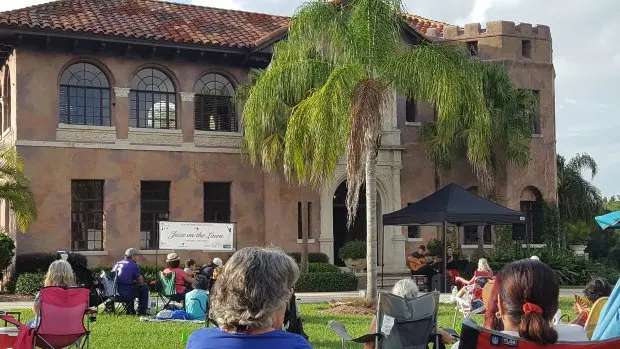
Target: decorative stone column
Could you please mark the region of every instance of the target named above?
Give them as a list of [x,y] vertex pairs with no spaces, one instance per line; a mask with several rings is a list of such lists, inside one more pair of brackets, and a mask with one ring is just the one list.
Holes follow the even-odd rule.
[[114,124],[116,131],[116,138],[120,140],[127,140],[128,138],[129,124],[130,106],[128,97],[130,92],[130,88],[118,87],[114,87],[115,98],[114,105]]

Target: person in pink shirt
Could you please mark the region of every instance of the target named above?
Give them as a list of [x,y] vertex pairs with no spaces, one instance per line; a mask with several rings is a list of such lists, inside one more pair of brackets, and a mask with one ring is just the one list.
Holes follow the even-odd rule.
[[180,268],[180,259],[176,253],[171,253],[167,255],[166,262],[167,268],[164,269],[163,273],[168,274],[174,272],[175,274],[175,282],[176,290],[177,294],[184,294],[187,290],[185,285],[190,285],[193,283],[194,279],[187,274],[184,270]]

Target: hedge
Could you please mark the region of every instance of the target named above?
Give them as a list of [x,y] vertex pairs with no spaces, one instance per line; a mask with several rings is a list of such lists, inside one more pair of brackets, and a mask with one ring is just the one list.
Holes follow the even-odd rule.
[[[325,253],[315,252],[312,252],[308,253],[308,259],[309,263],[329,263],[329,258]],[[292,257],[298,264],[301,263],[301,253],[297,252],[288,253],[288,255]]]
[[357,290],[358,279],[353,273],[347,272],[317,272],[315,273],[305,273],[301,274],[295,288],[295,292],[330,292],[353,291]]
[[308,271],[311,273],[328,272],[337,273],[343,271],[337,266],[332,264],[326,263],[309,263],[308,267]]
[[43,287],[45,276],[45,274],[41,273],[23,273],[17,277],[17,280],[15,288],[17,293],[23,295],[34,295]]

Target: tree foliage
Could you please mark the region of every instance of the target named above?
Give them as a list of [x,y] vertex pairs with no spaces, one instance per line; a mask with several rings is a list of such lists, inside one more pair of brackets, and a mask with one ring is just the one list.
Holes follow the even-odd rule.
[[583,175],[584,170],[590,172],[592,179],[597,174],[598,168],[595,160],[589,154],[578,154],[568,161],[563,156],[557,155],[558,195],[560,212],[562,219],[574,221],[581,220],[591,222],[595,216],[601,213],[603,209],[603,201],[599,190],[587,179]]
[[0,199],[4,200],[15,214],[16,222],[22,232],[26,232],[37,217],[37,209],[33,194],[30,189],[30,180],[25,175],[22,161],[14,146],[3,142],[0,145]]

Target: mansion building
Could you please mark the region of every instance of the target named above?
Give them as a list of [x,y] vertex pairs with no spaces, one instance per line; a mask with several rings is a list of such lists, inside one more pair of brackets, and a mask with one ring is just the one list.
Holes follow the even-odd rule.
[[[233,99],[236,88],[245,83],[249,69],[268,67],[274,42],[285,39],[290,18],[286,17],[148,0],[61,0],[0,14],[0,76],[2,141],[12,143],[21,155],[40,215],[28,232],[19,233],[8,206],[1,204],[0,224],[16,239],[16,254],[62,250],[77,251],[89,257],[89,266],[112,264],[130,247],[140,248],[149,262],[171,251],[158,250],[158,221],[225,222],[236,224],[236,247],[276,245],[288,252],[300,252],[302,231],[308,231],[310,252],[324,252],[336,262],[339,248],[347,241],[365,238],[365,209],[361,208],[353,228],[346,230],[346,170],[344,162],[338,165],[333,178],[319,190],[296,186],[276,174],[268,174],[247,164],[240,149],[243,134],[241,109]],[[528,213],[528,230],[536,241],[536,216],[543,201],[557,201],[554,70],[549,26],[499,21],[458,27],[407,14],[403,41],[410,46],[424,42],[463,43],[473,57],[506,66],[517,88],[534,91],[540,102],[530,146],[533,160],[525,170],[509,166],[496,178],[498,203]],[[475,191],[478,182],[466,163],[438,176],[419,139],[422,124],[435,121],[433,105],[398,97],[393,104],[390,118],[385,118],[377,168],[378,222],[381,226],[381,215],[401,208],[452,182]],[[384,260],[386,272],[404,270],[406,254],[437,236],[436,227],[379,227],[379,260]],[[463,249],[476,247],[478,229],[485,229],[484,244],[492,249],[494,235],[485,227],[460,227]],[[203,251],[178,251],[182,258],[207,259]]]

